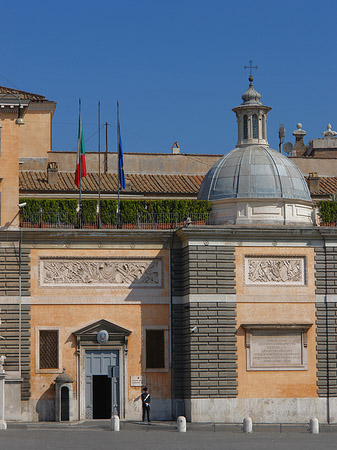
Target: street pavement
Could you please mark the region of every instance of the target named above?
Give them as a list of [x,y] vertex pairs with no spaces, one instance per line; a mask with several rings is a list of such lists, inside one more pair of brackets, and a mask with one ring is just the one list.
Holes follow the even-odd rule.
[[75,450],[79,449],[102,450],[169,450],[173,449],[182,450],[295,450],[318,450],[322,448],[328,450],[337,449],[337,427],[331,426],[321,426],[322,432],[318,435],[309,434],[308,425],[285,426],[275,425],[271,426],[263,425],[256,426],[252,434],[243,434],[241,425],[202,424],[188,424],[187,433],[178,433],[174,422],[156,422],[150,425],[136,422],[121,422],[121,432],[110,431],[110,421],[89,421],[84,423],[70,424],[45,423],[33,424],[27,424],[9,423],[7,431],[0,431],[0,449],[21,450],[64,450]]

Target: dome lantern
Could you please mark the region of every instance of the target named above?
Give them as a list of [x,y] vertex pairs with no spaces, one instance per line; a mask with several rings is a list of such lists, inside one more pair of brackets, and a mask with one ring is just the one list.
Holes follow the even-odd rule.
[[262,104],[261,100],[261,94],[254,89],[253,84],[254,79],[252,75],[250,75],[249,80],[250,84],[248,90],[242,95],[243,103],[233,109],[237,116],[238,130],[238,141],[237,146],[260,144],[268,146],[267,135],[267,115],[271,108]]

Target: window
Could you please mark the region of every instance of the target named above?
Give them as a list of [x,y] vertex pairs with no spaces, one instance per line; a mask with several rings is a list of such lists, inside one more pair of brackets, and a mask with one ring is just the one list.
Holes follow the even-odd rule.
[[252,119],[253,134],[253,138],[256,139],[258,138],[258,118],[256,114],[253,114]]
[[60,347],[60,332],[59,328],[55,327],[45,328],[37,327],[36,332],[36,371],[44,373],[57,373],[61,372],[60,368],[62,368],[61,356]]
[[265,115],[262,115],[262,139],[266,139],[266,131],[265,126],[266,124],[265,119]]
[[58,368],[58,330],[40,330],[40,346],[39,350],[40,356],[39,361],[40,359],[40,369],[53,369]]
[[249,116],[245,115],[243,117],[243,135],[244,139],[248,139],[248,117]]
[[165,368],[165,358],[164,335],[164,330],[146,330],[146,368],[154,369],[155,368]]
[[145,343],[144,341],[143,364],[146,371],[153,372],[163,372],[168,371],[168,332],[167,328],[163,329],[162,327],[158,326],[150,326],[143,329],[144,333]]

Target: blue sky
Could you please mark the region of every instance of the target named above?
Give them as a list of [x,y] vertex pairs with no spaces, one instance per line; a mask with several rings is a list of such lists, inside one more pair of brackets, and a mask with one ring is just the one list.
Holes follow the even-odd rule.
[[[97,150],[97,101],[101,100],[101,122],[109,122],[109,151],[116,151],[116,103],[119,98],[122,139],[125,152],[169,152],[173,142],[177,140],[183,153],[223,154],[235,147],[237,141],[236,118],[231,109],[241,103],[241,94],[247,90],[249,71],[242,68],[251,61],[260,68],[254,73],[254,86],[262,95],[262,102],[273,108],[268,117],[268,137],[271,147],[278,149],[278,129],[281,122],[286,126],[286,141],[294,141],[292,133],[299,121],[307,132],[307,140],[320,137],[328,122],[337,130],[336,103],[336,78],[337,60],[334,53],[337,34],[335,2],[257,0],[253,1],[187,0],[99,0],[95,2],[73,0],[52,2],[33,0],[7,3],[2,10],[1,31],[2,63],[0,67],[0,84],[44,95],[57,103],[53,124],[53,150],[72,150],[76,148],[78,111],[78,97],[82,98],[82,116],[87,151]],[[102,133],[102,148],[106,139]]]

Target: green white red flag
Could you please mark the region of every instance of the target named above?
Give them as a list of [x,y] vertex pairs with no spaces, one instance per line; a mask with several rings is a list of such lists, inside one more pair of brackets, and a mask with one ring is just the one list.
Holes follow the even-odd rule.
[[76,166],[75,179],[75,183],[78,188],[80,187],[80,178],[87,176],[86,168],[85,155],[85,149],[84,145],[83,132],[81,119],[81,115],[79,113],[79,122],[78,135],[77,156]]

